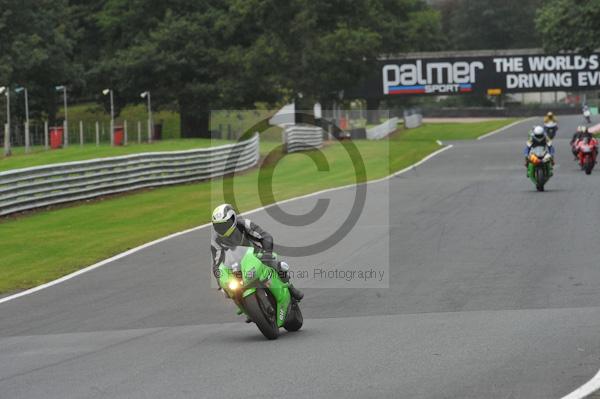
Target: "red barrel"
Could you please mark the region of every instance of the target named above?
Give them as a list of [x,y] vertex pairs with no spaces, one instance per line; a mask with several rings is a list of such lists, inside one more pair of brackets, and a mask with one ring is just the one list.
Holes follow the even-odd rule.
[[339,128],[343,130],[344,130],[348,129],[348,120],[344,117],[340,117],[339,124]]
[[50,136],[50,145],[52,149],[58,149],[62,147],[63,141],[64,128],[61,126],[57,127],[51,127],[49,132]]
[[117,146],[122,146],[123,144],[124,134],[124,130],[123,126],[115,126],[114,131],[114,145]]

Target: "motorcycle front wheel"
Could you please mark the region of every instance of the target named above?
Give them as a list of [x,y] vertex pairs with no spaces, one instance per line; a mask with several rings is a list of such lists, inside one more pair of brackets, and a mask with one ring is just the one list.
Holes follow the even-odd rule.
[[249,317],[257,326],[260,331],[267,339],[272,340],[277,338],[279,330],[276,321],[276,309],[273,305],[266,290],[262,289],[257,289],[256,292],[243,299],[244,307]]
[[537,181],[536,187],[537,191],[543,192],[546,178],[545,180],[545,172],[543,168],[539,167],[535,170],[536,183]]

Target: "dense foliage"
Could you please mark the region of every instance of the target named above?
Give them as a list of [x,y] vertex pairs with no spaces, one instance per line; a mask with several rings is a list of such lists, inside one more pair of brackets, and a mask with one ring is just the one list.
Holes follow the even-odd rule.
[[566,50],[579,50],[585,52],[590,52],[600,47],[600,26],[598,22],[600,17],[600,0],[550,0],[544,2],[544,6],[540,9],[536,22],[545,48],[551,51]]
[[540,42],[535,27],[536,10],[543,4],[543,0],[440,0],[436,2],[436,7],[442,12],[444,30],[447,34],[447,44],[450,49],[463,50],[529,48],[539,47]]
[[155,105],[180,110],[183,136],[207,134],[207,113],[210,109],[248,107],[258,102],[281,103],[301,92],[305,98],[326,100],[364,76],[379,54],[415,50],[440,48],[441,27],[439,14],[421,0],[337,0],[322,2],[307,0],[102,0],[92,2],[85,0],[0,0],[0,85],[27,86],[32,100],[31,109],[39,114],[42,110],[54,119],[61,96],[54,89],[55,85],[67,83],[72,101],[94,100],[106,104],[108,99],[99,93],[106,87],[114,89],[117,112],[125,103],[140,102],[139,93],[150,89]]
[[[598,27],[594,25],[600,0],[555,0],[544,2],[540,0],[349,0],[314,1],[308,0],[0,0],[0,85],[23,85],[29,89],[33,117],[56,117],[61,95],[54,90],[55,85],[67,84],[72,101],[96,101],[108,107],[108,97],[100,95],[103,88],[114,89],[117,113],[126,103],[140,103],[139,93],[150,89],[155,106],[180,111],[182,136],[207,135],[208,110],[252,107],[257,102],[279,104],[301,94],[305,99],[326,102],[336,98],[341,91],[354,85],[368,74],[378,56],[411,51],[533,47],[539,45],[534,22],[537,8],[544,4],[537,19],[537,25],[546,46],[553,49],[572,48],[594,49]],[[23,117],[22,100],[13,101],[15,116]]]

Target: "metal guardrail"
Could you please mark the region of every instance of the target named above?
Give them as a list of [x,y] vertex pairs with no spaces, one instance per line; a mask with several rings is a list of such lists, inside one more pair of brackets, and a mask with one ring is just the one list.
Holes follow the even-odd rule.
[[286,128],[283,133],[285,151],[288,153],[300,151],[304,151],[319,148],[323,145],[323,139],[324,131],[319,127],[294,125]]
[[12,213],[60,203],[80,200],[139,189],[208,179],[247,169],[257,164],[259,159],[259,137],[257,133],[252,139],[242,142],[215,147],[173,152],[155,152],[50,165],[0,172],[0,216]]
[[397,129],[397,126],[399,122],[399,118],[395,117],[383,123],[367,130],[367,139],[372,140],[377,140],[382,139],[386,137]]

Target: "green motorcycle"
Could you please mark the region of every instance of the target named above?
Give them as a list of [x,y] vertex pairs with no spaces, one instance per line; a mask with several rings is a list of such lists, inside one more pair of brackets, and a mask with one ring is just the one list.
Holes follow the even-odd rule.
[[531,150],[528,157],[528,176],[536,187],[537,191],[544,191],[544,186],[553,174],[552,167],[552,157],[545,147],[536,147]]
[[264,264],[255,253],[253,248],[243,247],[238,247],[226,252],[225,259],[219,267],[219,283],[228,298],[232,299],[238,308],[238,314],[244,314],[248,316],[249,320],[255,323],[263,335],[268,339],[276,339],[279,334],[279,328],[283,327],[288,331],[297,331],[302,327],[303,317],[297,302],[291,297],[287,283],[283,282],[276,270]]

